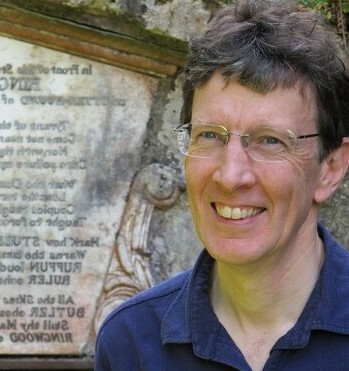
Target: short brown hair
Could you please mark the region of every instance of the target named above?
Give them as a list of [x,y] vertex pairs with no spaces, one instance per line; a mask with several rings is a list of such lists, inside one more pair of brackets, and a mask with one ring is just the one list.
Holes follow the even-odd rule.
[[309,86],[315,93],[318,115],[317,125],[320,134],[321,148],[320,160],[341,145],[343,137],[349,136],[349,77],[335,33],[327,26],[321,16],[314,11],[298,8],[294,0],[242,0],[233,7],[223,11],[214,18],[206,32],[201,36],[192,38],[190,45],[190,51],[183,75],[183,96],[184,100],[181,117],[181,123],[190,122],[193,96],[195,88],[204,85],[215,71],[220,71],[228,82],[232,80],[261,93],[265,93],[277,88],[289,88],[299,82],[304,86]]

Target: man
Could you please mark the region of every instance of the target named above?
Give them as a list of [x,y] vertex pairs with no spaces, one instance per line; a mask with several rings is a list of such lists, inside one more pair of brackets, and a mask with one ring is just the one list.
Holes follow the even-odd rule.
[[196,230],[205,248],[191,271],[184,273],[141,294],[114,310],[99,330],[96,349],[96,371],[175,370],[294,370],[349,370],[349,254],[333,240],[325,228],[317,223],[319,205],[331,196],[344,178],[349,160],[349,75],[342,62],[333,36],[313,13],[297,9],[291,1],[258,1],[245,1],[217,16],[206,33],[193,41],[184,74],[184,103],[181,124],[177,129],[179,149],[185,156],[185,173],[190,204]]

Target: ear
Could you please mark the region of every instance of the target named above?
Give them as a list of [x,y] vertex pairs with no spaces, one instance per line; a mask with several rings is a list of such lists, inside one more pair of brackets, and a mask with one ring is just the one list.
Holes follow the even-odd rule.
[[334,151],[324,159],[321,165],[321,169],[319,177],[319,181],[314,195],[314,199],[318,204],[322,203],[332,196],[341,183],[345,176],[349,165],[349,137],[343,138],[341,147],[340,147]]

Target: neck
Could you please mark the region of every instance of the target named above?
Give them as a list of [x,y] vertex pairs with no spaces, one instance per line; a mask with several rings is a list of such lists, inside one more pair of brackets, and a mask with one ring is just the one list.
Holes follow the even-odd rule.
[[234,328],[239,327],[241,331],[252,327],[277,328],[281,325],[285,327],[285,332],[294,325],[301,313],[317,281],[324,257],[323,247],[320,238],[316,235],[311,244],[303,244],[302,248],[297,247],[298,254],[293,253],[278,259],[277,263],[266,265],[258,262],[252,266],[237,267],[221,262],[216,262],[213,272],[213,282],[211,290],[211,299],[214,311],[225,326]]

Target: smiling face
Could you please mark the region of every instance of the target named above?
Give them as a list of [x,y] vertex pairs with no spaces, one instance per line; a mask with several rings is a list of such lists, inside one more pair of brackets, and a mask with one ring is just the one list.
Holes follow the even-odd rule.
[[[222,155],[211,158],[186,157],[185,168],[188,193],[194,222],[198,235],[209,252],[215,259],[231,264],[246,264],[263,261],[267,261],[276,257],[290,257],[298,253],[304,244],[314,240],[317,233],[316,229],[317,209],[315,200],[320,193],[319,186],[323,164],[317,161],[317,137],[298,141],[296,151],[290,153],[283,162],[266,162],[253,160],[242,146],[240,137],[232,135]],[[247,133],[259,126],[290,130],[297,135],[317,133],[315,120],[316,116],[315,105],[309,90],[305,99],[298,88],[279,89],[264,95],[257,93],[234,82],[226,83],[218,72],[202,87],[195,89],[192,111],[192,122],[211,123],[225,126],[229,132]]]

